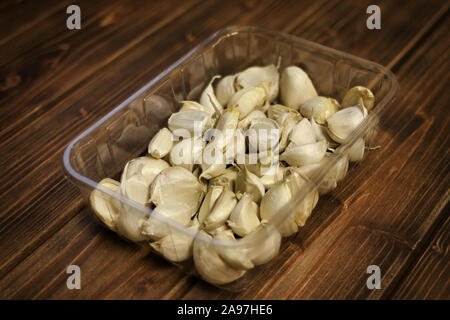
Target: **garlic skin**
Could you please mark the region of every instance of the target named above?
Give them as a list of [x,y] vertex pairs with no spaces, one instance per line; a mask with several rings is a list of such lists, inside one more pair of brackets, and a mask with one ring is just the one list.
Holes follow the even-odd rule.
[[284,152],[280,157],[280,160],[286,161],[289,165],[296,166],[301,166],[310,164],[317,163],[322,159],[325,154],[327,149],[327,144],[324,140],[313,143],[305,144],[288,148]]
[[265,192],[264,186],[260,179],[256,175],[252,173],[244,166],[243,168],[238,168],[240,169],[236,179],[235,188],[235,192],[239,199],[243,194],[247,193],[256,203],[260,202]]
[[239,120],[241,120],[247,116],[251,112],[256,109],[261,108],[264,104],[267,98],[269,91],[270,82],[265,82],[258,85],[247,87],[239,91],[232,97],[228,103],[228,108],[238,108],[239,114]]
[[365,108],[370,111],[373,107],[375,102],[375,97],[371,90],[365,87],[361,86],[356,86],[347,91],[342,101],[342,108],[346,108],[358,105]]
[[221,114],[223,110],[222,104],[218,101],[214,92],[213,85],[212,85],[215,80],[222,77],[220,75],[216,75],[215,77],[214,75],[202,93],[199,100],[200,104],[206,107],[207,109],[212,111],[213,112],[209,114]]
[[285,68],[281,75],[280,84],[280,95],[282,104],[291,108],[298,110],[303,103],[310,98],[318,95],[316,91],[312,82],[307,74],[300,68],[296,66],[292,66]]
[[228,104],[229,100],[233,97],[236,92],[235,85],[235,80],[236,76],[234,75],[228,75],[230,76],[226,76],[220,80],[219,81],[216,86],[216,95],[217,99],[220,103],[220,104],[224,106]]
[[259,152],[264,151],[271,150],[278,144],[280,137],[280,132],[279,127],[277,122],[271,119],[267,118],[261,118],[257,119],[253,119],[247,132],[250,152]]
[[187,100],[188,101],[180,101],[183,103],[180,109],[179,108],[179,112],[189,110],[193,110],[202,111],[207,113],[212,116],[214,116],[216,112],[216,110],[208,106],[209,107],[206,107],[203,105],[195,101],[191,101]]
[[185,109],[185,110],[174,113],[171,115],[168,121],[168,126],[171,131],[174,135],[186,138],[194,137],[194,133],[202,134],[204,131],[212,126],[213,122],[210,114],[204,111],[193,109]]
[[[210,243],[199,238],[194,239],[193,252],[194,264],[198,272],[203,279],[213,284],[219,285],[232,282],[242,277],[246,272],[246,270],[235,269],[225,262],[219,255],[214,244]],[[212,240],[212,237],[203,231],[199,231],[202,235]]]
[[309,120],[305,118],[304,119],[297,123],[292,130],[288,139],[296,145],[300,145],[314,143],[316,142],[316,136],[311,124]]
[[[151,247],[170,261],[175,262],[180,262],[184,261],[188,259],[192,256],[193,248],[194,237],[192,235],[173,229],[171,234],[164,237],[157,241],[150,244]],[[197,233],[199,229],[199,223],[197,219],[194,219],[188,227],[190,231]]]
[[226,189],[223,189],[222,192],[215,202],[213,207],[211,211],[207,216],[202,225],[204,230],[210,231],[215,229],[225,224],[225,223],[229,217],[237,203],[236,197],[234,193]]
[[250,259],[254,265],[261,265],[267,263],[273,259],[278,253],[280,248],[281,242],[281,235],[279,231],[274,227],[268,224],[266,220],[263,220],[259,226],[253,231],[244,237],[243,240],[249,241],[246,247],[246,251],[247,255]]
[[169,153],[172,148],[173,144],[173,139],[172,134],[169,129],[164,127],[158,131],[158,132],[151,140],[148,147],[148,153],[153,157],[157,159],[163,158]]
[[237,127],[240,129],[245,130],[247,130],[250,126],[253,120],[258,119],[265,119],[267,118],[264,112],[260,110],[254,110],[244,118],[241,120],[239,122]]
[[205,187],[203,186],[191,172],[181,167],[170,167],[163,170],[155,179],[150,188],[150,201],[158,206],[168,203],[178,202],[179,203],[183,203],[189,207],[191,211],[191,216],[195,214],[200,206],[206,191]]
[[364,119],[364,112],[358,107],[348,107],[337,112],[327,119],[327,131],[330,137],[335,141],[339,143],[343,143],[347,138],[358,126]]
[[224,187],[219,185],[214,185],[209,187],[208,191],[206,194],[198,214],[198,220],[200,224],[203,224],[205,220],[212,210],[216,201],[222,193],[224,189]]
[[232,212],[227,223],[231,228],[235,234],[243,237],[251,232],[260,224],[259,215],[259,208],[257,204],[252,199],[248,194],[244,194],[235,207]]
[[202,152],[203,147],[205,143],[199,138],[193,138],[186,138],[182,140],[175,143],[171,150],[169,154],[169,161],[172,166],[180,166],[192,172],[194,165],[201,162]]
[[248,87],[257,85],[261,83],[268,82],[270,83],[270,87],[268,97],[268,101],[274,101],[278,95],[279,89],[279,74],[276,66],[272,64],[263,67],[257,66],[250,67],[241,72],[236,75],[235,85],[239,90]]
[[328,118],[339,110],[339,103],[335,99],[319,96],[310,98],[300,105],[300,110],[301,114],[309,119],[313,119],[319,124],[325,124],[327,118]]
[[[120,203],[119,203],[113,198],[108,195],[97,189],[94,189],[91,193],[89,198],[91,207],[98,218],[111,230],[116,231],[116,226],[120,207]],[[105,178],[100,181],[99,184],[115,192],[118,192],[120,184],[119,182],[109,178]]]

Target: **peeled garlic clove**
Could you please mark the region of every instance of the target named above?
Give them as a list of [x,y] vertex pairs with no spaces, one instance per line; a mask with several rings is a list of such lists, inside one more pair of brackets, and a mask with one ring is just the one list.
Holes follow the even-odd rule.
[[267,263],[275,257],[278,253],[280,248],[281,242],[281,234],[277,229],[270,225],[268,225],[266,220],[263,220],[259,226],[253,231],[242,239],[247,242],[246,249],[247,256],[248,256],[254,265],[259,265]]
[[280,137],[280,130],[277,122],[271,119],[267,118],[261,118],[252,120],[251,124],[247,132],[250,152],[257,152],[271,150],[278,144]]
[[158,240],[169,235],[173,232],[176,232],[177,230],[169,225],[164,219],[165,218],[182,225],[187,226],[191,222],[192,210],[190,207],[182,203],[173,202],[171,203],[167,203],[157,206],[153,211],[149,218],[143,223],[142,228],[141,234],[153,240]]
[[[159,240],[155,242],[150,244],[150,246],[170,261],[175,262],[179,262],[184,261],[188,259],[192,256],[193,246],[194,237],[190,234],[179,231],[174,229],[171,234],[166,236]],[[197,219],[194,219],[188,229],[193,232],[198,232],[199,226]]]
[[234,193],[226,189],[223,189],[221,194],[215,202],[213,207],[211,211],[207,216],[203,224],[203,228],[208,231],[212,230],[219,227],[224,224],[230,215],[232,211],[236,205],[237,201]]
[[333,140],[341,144],[357,127],[363,121],[364,117],[363,111],[358,107],[348,107],[337,112],[327,119],[327,123],[328,133]]
[[166,128],[161,128],[158,132],[152,139],[149,144],[148,149],[148,153],[153,157],[159,159],[165,157],[170,151],[173,145],[172,133]]
[[[301,202],[296,206],[295,211],[295,222],[299,227],[304,225],[307,220],[311,214],[318,201],[319,195],[318,191],[315,187],[311,192],[307,194]],[[298,194],[298,193],[311,188],[312,184],[308,178],[299,174],[295,169],[289,172],[290,176],[287,180],[293,195]]]
[[295,166],[299,166],[311,164],[319,162],[325,154],[327,149],[327,145],[326,141],[319,141],[315,143],[305,144],[293,147],[285,150],[283,154],[280,156],[280,160],[286,161],[289,164]]
[[273,105],[269,105],[267,110],[268,116],[269,118],[275,120],[281,127],[287,119],[291,119],[295,120],[296,123],[303,119],[302,115],[296,110],[293,109],[280,104],[277,104]]
[[200,138],[196,138],[186,138],[176,143],[172,148],[169,154],[169,161],[172,166],[180,166],[192,172],[195,164],[201,163],[203,146],[203,142]]
[[239,111],[239,120],[244,118],[251,112],[256,109],[261,108],[264,104],[267,98],[270,84],[268,82],[264,82],[264,83],[254,86],[247,87],[239,91],[232,97],[228,103],[228,107],[231,108],[237,107]]
[[357,141],[350,146],[347,152],[348,157],[349,161],[356,162],[363,160],[365,149],[365,143],[363,138],[359,138]]
[[236,244],[237,243],[232,231],[228,229],[218,230],[219,231],[214,232],[214,239],[219,240],[223,240],[225,244],[217,244],[216,248],[219,255],[224,261],[232,267],[237,269],[248,270],[255,266],[245,252],[244,248],[238,245],[227,245],[231,243]]
[[319,96],[310,98],[303,103],[300,108],[302,115],[310,119],[314,119],[317,123],[321,124],[325,124],[327,118],[328,118],[332,115],[339,110],[339,103],[335,99]]
[[247,130],[251,124],[251,122],[255,119],[263,119],[267,118],[264,112],[260,110],[254,110],[238,123],[238,128],[240,129]]
[[[116,231],[116,227],[118,215],[120,204],[113,198],[98,189],[94,189],[90,195],[90,203],[93,210],[97,217],[111,230]],[[119,182],[109,178],[105,178],[99,182],[99,184],[115,192],[118,192],[120,183]]]
[[[262,199],[260,207],[260,214],[261,218],[270,222],[276,215],[280,214],[280,210],[292,199],[291,189],[288,182],[283,182],[269,189]],[[283,236],[290,236],[298,231],[298,226],[295,221],[295,214],[292,213],[283,220],[277,227],[277,228]]]
[[282,127],[281,128],[281,138],[278,147],[279,153],[283,152],[286,148],[289,142],[289,138],[292,131],[296,125],[297,123],[294,119],[290,118],[287,118],[283,123]]
[[191,172],[181,167],[170,167],[163,170],[155,179],[150,188],[150,201],[158,206],[168,203],[178,202],[179,203],[183,203],[191,209],[191,216],[196,213],[202,201],[206,191],[205,187],[203,186]]
[[316,142],[316,136],[311,124],[308,119],[304,118],[304,119],[297,123],[293,129],[289,137],[289,140],[293,142],[296,145],[300,145],[314,143]]
[[219,81],[216,86],[216,95],[217,99],[223,106],[228,104],[229,100],[233,97],[236,92],[235,85],[235,75],[230,75],[225,77],[220,80]]
[[251,197],[246,194],[244,194],[237,204],[233,210],[227,223],[236,234],[243,237],[251,232],[258,226],[260,222],[258,217],[259,215],[259,208],[257,204],[253,201]]
[[272,64],[267,66],[261,67],[258,66],[250,67],[241,72],[236,75],[236,80],[235,84],[238,89],[241,89],[252,86],[257,85],[264,82],[270,82],[270,88],[268,98],[269,101],[273,101],[278,95],[279,87],[279,74],[276,66]]
[[[238,124],[239,118],[239,110],[236,108],[229,108],[224,111],[219,118],[216,124],[215,128],[219,132],[213,132],[214,141],[211,141],[223,150],[230,144],[233,139],[233,136]],[[217,133],[219,137],[215,136]]]
[[261,176],[260,179],[264,186],[266,190],[267,190],[278,183],[282,181],[284,177],[284,168],[278,165],[270,169]]
[[210,108],[209,106],[207,107],[195,101],[180,101],[183,103],[179,111],[179,112],[189,110],[196,110],[206,112],[212,116],[216,113],[215,109]]
[[264,186],[260,179],[256,175],[252,173],[244,166],[242,169],[241,167],[236,180],[235,187],[235,193],[242,195],[246,193],[252,197],[253,201],[259,203],[265,192]]
[[224,187],[219,185],[214,185],[209,187],[199,211],[198,218],[200,224],[204,224],[203,223],[213,208],[215,203],[221,194],[224,189]]
[[[210,283],[218,285],[232,282],[242,277],[246,272],[246,270],[238,269],[232,267],[221,258],[218,253],[214,244],[208,242],[200,238],[194,240],[193,256],[196,269],[202,278]],[[212,240],[212,237],[205,232],[201,231],[202,235]]]
[[208,112],[203,111],[194,109],[185,109],[185,110],[174,113],[171,115],[168,121],[168,126],[174,135],[186,138],[194,137],[194,133],[197,134],[202,134],[206,129],[211,127],[213,123],[211,116]]
[[223,110],[222,104],[220,103],[216,97],[212,84],[214,80],[219,78],[222,76],[217,75],[211,78],[211,80],[205,89],[202,93],[200,97],[200,104],[204,106],[209,110],[210,110],[211,114],[221,114]]
[[142,227],[147,218],[147,214],[144,212],[128,205],[122,203],[122,207],[119,214],[117,222],[117,229],[118,233],[127,239],[134,242],[138,242],[146,240],[148,238],[142,234]]
[[230,167],[225,169],[224,173],[223,173],[219,176],[212,179],[210,179],[209,184],[210,187],[217,186],[221,186],[231,191],[235,191],[235,182],[237,178],[238,174],[238,170],[234,167]]
[[203,163],[202,164],[202,174],[200,175],[200,179],[204,179],[209,180],[216,177],[220,176],[225,170],[226,169],[226,165],[225,161],[222,163],[214,163],[210,165]]
[[317,93],[312,82],[308,76],[301,68],[294,66],[288,67],[282,72],[280,82],[280,90],[281,102],[285,105],[291,108],[298,110],[303,103],[309,98],[317,96]]
[[345,108],[358,105],[365,108],[370,111],[373,108],[375,100],[374,94],[368,88],[361,86],[356,86],[348,90],[343,99],[342,103],[342,107]]

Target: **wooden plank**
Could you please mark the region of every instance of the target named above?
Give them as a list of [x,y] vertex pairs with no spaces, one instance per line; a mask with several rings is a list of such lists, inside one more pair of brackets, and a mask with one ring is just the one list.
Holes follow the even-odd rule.
[[[441,209],[447,200],[446,194],[449,183],[448,171],[449,151],[442,147],[448,144],[448,117],[446,117],[448,96],[446,89],[448,81],[448,44],[440,40],[445,37],[447,18],[439,26],[398,70],[397,75],[402,88],[398,98],[382,123],[382,131],[379,139],[382,149],[371,153],[362,165],[353,169],[332,198],[321,202],[315,213],[293,242],[303,251],[280,278],[275,275],[280,264],[269,270],[270,280],[239,294],[226,293],[199,282],[183,297],[187,299],[227,298],[252,299],[256,298],[325,299],[366,298],[370,299],[388,297],[393,288],[397,286],[417,249],[444,213]],[[382,273],[382,290],[369,290],[366,286],[366,267],[372,264],[379,265]]]
[[391,297],[394,299],[439,299],[446,300],[450,299],[450,258],[448,254],[450,243],[450,218],[447,213],[447,216],[436,232],[432,240],[426,248],[424,252],[413,266],[413,268],[407,273],[406,278],[402,280],[398,288]]
[[[46,177],[48,174],[48,172],[56,172],[58,168],[55,168],[55,162],[57,165],[57,158],[59,155],[54,152],[58,152],[58,150],[61,150],[61,146],[57,146],[55,149],[48,151],[50,152],[45,155],[55,154],[54,155],[50,157],[47,163],[42,164],[39,166],[32,169],[29,173],[33,173],[33,180],[30,180],[37,182],[42,183],[42,186],[46,184]],[[24,210],[25,208],[25,212],[33,212],[29,210],[33,207],[33,204],[38,204],[41,202],[45,202],[41,199],[44,199],[51,202],[56,200],[51,198],[51,197],[44,198],[44,193],[42,194],[36,195],[33,193],[31,193],[31,196],[34,197],[32,202],[27,200],[30,198],[24,197],[22,200],[28,201],[27,204],[23,207],[21,207],[17,206],[13,209],[18,210],[14,212],[19,212]],[[302,33],[304,32],[302,28],[302,27],[306,28],[310,27],[310,24],[316,24],[320,25],[321,21],[318,21],[317,15],[315,16],[311,15],[309,19],[304,19],[306,20],[299,19],[301,23],[301,27],[297,29],[296,28],[296,32],[304,34]],[[135,281],[139,282],[141,280],[146,278],[142,276],[146,273],[144,272],[149,270],[146,265],[146,267],[142,267],[134,274],[130,276],[133,280],[132,282]],[[120,295],[120,291],[125,290],[123,291],[128,292],[131,294],[136,289],[132,286],[128,286],[124,285],[126,286],[120,286],[120,290],[114,291],[107,297],[115,297],[114,292],[116,295]],[[171,295],[178,296],[180,295],[180,292],[182,292],[186,290],[186,285],[182,285],[174,288],[178,288],[181,290],[176,289],[172,290],[172,291]],[[333,215],[330,216],[332,217],[322,217],[322,221],[316,222],[320,225],[325,224],[322,228],[323,230],[326,226],[326,222],[328,218],[328,221],[333,219]],[[65,203],[66,205],[70,202],[71,204],[73,201],[73,199],[76,195],[76,191],[75,193],[69,192],[62,192],[67,196],[67,200],[68,199],[72,198],[71,202],[69,201]],[[341,31],[344,35],[349,33],[352,31],[353,25],[347,27],[344,23],[343,27],[343,30]],[[151,293],[148,293],[152,290],[152,286],[148,286],[146,290],[143,290],[141,296],[145,297]],[[330,5],[331,6],[325,7],[325,8],[330,15],[329,19],[330,18],[334,17],[333,13],[334,7]],[[20,222],[21,223],[28,223],[28,222],[25,218],[26,215],[22,215],[22,217],[19,217],[20,220],[15,220]],[[278,24],[281,28],[285,25],[284,21],[276,21],[270,23],[278,23]],[[122,94],[121,92],[119,97],[115,97],[116,100],[122,99],[122,95],[125,96],[131,92],[125,92]],[[304,242],[293,242],[296,247],[300,246],[304,246],[305,244]],[[249,18],[248,17],[248,21],[256,21],[257,17],[258,18],[262,19],[257,15],[256,16]],[[335,16],[335,20],[331,19],[327,20],[328,21],[337,21],[334,23],[338,24],[338,20],[340,20],[340,16]],[[76,115],[77,113],[74,107],[74,110],[69,112],[73,112],[71,113],[68,112],[70,116]],[[34,280],[38,279],[40,281],[45,281],[46,278],[41,275],[41,277],[38,277]],[[47,118],[40,124],[51,123],[53,123]],[[198,35],[198,38],[202,39],[202,34],[200,33],[195,33],[194,31],[193,35]],[[96,87],[91,92],[87,92],[91,94],[96,92],[100,88]],[[64,296],[63,292],[57,290],[57,294],[59,294],[59,296]],[[36,259],[40,256],[33,255],[29,257],[32,259]],[[109,104],[104,104],[101,110],[100,111],[105,109],[108,105]],[[215,25],[212,22],[210,28],[214,30]],[[181,51],[186,49],[185,47],[181,46],[182,47],[178,50],[181,52]],[[27,291],[20,288],[19,287],[19,292],[22,292]],[[49,289],[46,289],[48,294],[53,291]],[[291,8],[287,5],[286,4],[287,9],[291,9],[290,12],[292,12],[292,8]],[[99,117],[101,115],[94,115],[94,119]],[[78,205],[77,206],[71,207],[74,211],[75,210]],[[89,118],[87,122],[91,121],[95,121],[91,119],[93,118]],[[57,182],[59,178],[55,178],[54,182]],[[45,208],[45,204],[42,204],[41,208]],[[57,288],[62,288],[59,290],[63,290],[62,286],[58,286]],[[33,234],[34,233],[38,232],[38,230],[33,230]],[[321,30],[318,30],[318,34],[321,34]],[[37,130],[38,126],[34,128],[33,129],[33,130]],[[385,54],[387,58],[389,55],[385,53],[382,54]],[[36,228],[39,228],[43,226],[41,226],[36,226]],[[59,118],[58,121],[62,121],[60,120],[64,118]],[[336,214],[334,214],[334,217],[339,216]],[[357,8],[353,10],[358,10],[361,8]],[[309,35],[312,35],[310,34],[314,31],[310,31]],[[314,36],[311,36],[311,39],[314,39]],[[402,43],[408,43],[406,40]],[[360,44],[356,43],[354,44],[357,46]],[[41,295],[40,297],[45,297],[45,295]],[[61,195],[60,191],[57,196]],[[295,23],[291,26],[295,27]],[[318,29],[312,28],[310,29],[314,30]],[[115,86],[114,82],[111,86]],[[287,266],[285,266],[286,270],[288,270]],[[53,212],[48,212],[49,215]],[[151,267],[151,265],[149,262],[149,267]],[[127,90],[129,91],[128,87],[125,91]],[[80,104],[77,106],[81,106],[81,102]],[[48,191],[45,194],[49,194]],[[64,194],[62,196],[64,200]],[[81,205],[81,202],[79,202],[79,205]],[[322,209],[318,211],[322,212]],[[315,233],[318,230],[314,230]],[[271,275],[267,275],[268,278]],[[306,240],[306,245],[307,245],[307,241]],[[226,21],[223,23],[227,23]],[[21,231],[23,232],[23,228]],[[60,276],[61,278],[64,276]],[[57,113],[53,114],[56,115]],[[321,17],[321,15],[318,16]],[[203,32],[206,33],[206,31]],[[82,130],[82,128],[79,129]],[[56,140],[55,143],[57,143]],[[20,201],[17,202],[20,203]],[[91,258],[94,259],[94,257]],[[285,5],[284,3],[283,6]],[[256,19],[254,20],[251,19]],[[357,231],[360,232],[362,231]],[[298,251],[293,251],[296,252]],[[88,261],[90,260],[85,260]],[[172,269],[174,268],[169,268]],[[63,282],[58,282],[61,283]],[[55,176],[56,177],[56,173]]]
[[[65,22],[67,15],[63,12],[56,12],[48,22],[42,22],[43,26],[30,33],[31,39],[39,39],[39,33],[47,34],[39,43],[33,43],[32,49],[16,55],[16,48],[6,43],[4,48],[8,64],[0,67],[0,78],[5,79],[0,91],[0,133],[0,138],[5,140],[52,107],[96,72],[128,50],[136,44],[165,25],[173,21],[185,12],[200,3],[199,1],[184,1],[180,0],[160,1],[130,0],[112,1],[88,1],[81,6],[84,19],[81,30],[68,31]],[[19,107],[21,112],[11,112]]]

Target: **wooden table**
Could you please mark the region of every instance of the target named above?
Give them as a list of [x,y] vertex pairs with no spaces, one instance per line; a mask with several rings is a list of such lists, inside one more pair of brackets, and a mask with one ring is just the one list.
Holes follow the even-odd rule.
[[[43,299],[101,298],[112,299],[208,299],[212,298],[315,299],[407,299],[411,298],[450,299],[449,237],[450,223],[447,206],[449,195],[449,28],[448,1],[340,1],[318,0],[294,1],[212,1],[78,0],[82,16],[81,30],[66,29],[66,8],[72,1],[8,1],[0,4],[0,169],[0,298]],[[351,183],[344,183],[328,198],[324,197],[308,223],[283,251],[284,262],[276,264],[264,274],[263,285],[253,286],[241,293],[224,292],[182,272],[145,249],[125,242],[96,223],[75,187],[65,180],[61,168],[62,151],[71,140],[217,29],[228,24],[257,24],[299,36],[382,64],[393,70],[400,84],[400,92],[383,122],[379,142],[382,147],[351,171]],[[381,30],[366,29],[366,6],[377,3],[381,9]],[[367,265],[380,265],[382,278],[380,291],[366,289]],[[82,273],[82,290],[68,290],[66,268],[73,264],[80,266]]]

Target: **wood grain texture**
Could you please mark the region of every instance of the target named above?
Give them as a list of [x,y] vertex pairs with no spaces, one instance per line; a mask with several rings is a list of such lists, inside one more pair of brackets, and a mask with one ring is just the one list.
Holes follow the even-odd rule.
[[[445,86],[448,82],[448,43],[440,41],[445,34],[447,3],[436,1],[432,7],[425,1],[415,1],[405,10],[400,10],[401,2],[385,2],[381,4],[385,30],[370,32],[365,29],[365,9],[369,2],[305,1],[265,1],[258,5],[252,1],[207,3],[194,7],[171,23],[164,24],[125,48],[107,37],[99,39],[98,48],[109,47],[111,59],[93,72],[88,69],[97,64],[88,60],[80,62],[81,74],[77,75],[80,84],[55,94],[56,100],[27,119],[27,112],[14,118],[27,124],[24,128],[9,131],[0,145],[4,157],[0,161],[6,175],[1,177],[0,232],[0,297],[5,298],[215,298],[374,298],[393,297],[410,264],[418,259],[417,249],[430,238],[430,232],[443,217],[439,206],[449,185],[448,176],[437,178],[448,171],[448,149],[442,154],[442,146],[448,145],[446,130],[449,121],[445,115],[448,98],[445,93]],[[60,170],[61,151],[68,142],[200,41],[220,27],[234,23],[255,23],[304,37],[393,67],[398,76],[402,90],[390,114],[385,118],[380,139],[383,149],[370,154],[363,164],[353,169],[350,176],[332,197],[324,197],[306,226],[281,254],[281,258],[260,279],[264,285],[254,286],[240,294],[225,293],[191,277],[187,277],[159,257],[148,255],[148,250],[128,244],[96,225],[83,204],[77,190],[65,181]],[[66,290],[64,269],[71,263],[81,264],[87,287],[77,292]],[[379,262],[383,272],[383,289],[372,293],[365,289],[365,265]],[[267,11],[280,18],[266,19]],[[155,25],[148,24],[143,29],[152,31]],[[26,53],[30,58],[36,52],[32,49]],[[415,24],[407,24],[411,17],[415,18]]]

